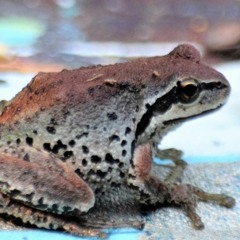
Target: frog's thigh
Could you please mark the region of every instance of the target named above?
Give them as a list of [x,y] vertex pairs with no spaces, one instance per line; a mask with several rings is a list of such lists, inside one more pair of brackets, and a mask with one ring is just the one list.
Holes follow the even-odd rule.
[[21,219],[23,223],[28,223],[36,226],[40,228],[53,229],[62,229],[66,231],[75,235],[90,237],[97,237],[101,238],[105,237],[105,233],[101,232],[101,230],[93,229],[80,226],[77,222],[71,221],[67,218],[66,219],[61,216],[56,215],[37,210],[27,206],[25,206],[18,202],[11,199],[7,196],[0,193],[0,213],[5,214],[16,217]]
[[[41,165],[36,162],[30,162],[8,155],[0,154],[0,190],[2,193],[7,195],[11,198],[22,202],[35,208],[46,211],[59,214],[66,214],[86,212],[94,205],[95,200],[93,192],[86,182],[84,181],[68,167],[62,163],[55,160],[57,159],[51,159],[52,156],[39,156],[40,159],[46,163]],[[47,166],[47,162],[52,162],[50,161],[55,161],[54,165]]]

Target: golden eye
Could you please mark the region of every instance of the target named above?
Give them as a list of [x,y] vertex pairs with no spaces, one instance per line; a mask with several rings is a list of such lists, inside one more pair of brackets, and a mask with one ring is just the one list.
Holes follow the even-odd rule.
[[194,101],[198,98],[200,91],[200,86],[196,80],[194,79],[186,79],[188,80],[179,81],[177,86],[177,90],[176,90],[178,97],[180,101],[180,102],[185,103],[190,103]]

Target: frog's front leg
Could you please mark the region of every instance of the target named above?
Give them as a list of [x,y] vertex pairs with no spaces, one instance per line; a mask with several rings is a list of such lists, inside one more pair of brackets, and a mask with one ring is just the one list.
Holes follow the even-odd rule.
[[218,204],[227,207],[233,207],[235,203],[234,199],[228,196],[220,194],[209,194],[198,188],[188,184],[180,184],[165,182],[162,181],[155,176],[151,176],[152,153],[151,148],[149,144],[144,144],[146,145],[141,145],[136,148],[133,157],[133,165],[129,173],[130,178],[128,182],[130,186],[137,187],[142,194],[140,194],[140,202],[145,203],[147,202],[151,204],[166,203],[179,206],[184,210],[186,214],[190,219],[193,225],[196,229],[200,229],[204,227],[204,225],[201,220],[196,211],[197,200],[208,201],[213,201]]
[[165,179],[164,182],[172,183],[181,182],[181,179],[184,171],[187,165],[187,164],[182,158],[183,152],[180,150],[173,148],[168,148],[170,149],[165,149],[163,150],[157,149],[157,152],[155,153],[155,157],[157,157],[161,159],[162,160],[170,159],[175,165],[172,170],[169,174]]

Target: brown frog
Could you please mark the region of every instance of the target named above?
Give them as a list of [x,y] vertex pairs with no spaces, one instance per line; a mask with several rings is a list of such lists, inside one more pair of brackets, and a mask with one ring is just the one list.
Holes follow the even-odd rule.
[[[234,199],[225,195],[207,193],[197,187],[178,183],[186,164],[181,158],[181,151],[171,150],[160,151],[157,146],[162,138],[170,131],[180,125],[184,121],[217,109],[225,103],[230,91],[229,84],[222,74],[202,63],[198,51],[190,45],[184,44],[177,47],[167,55],[162,57],[142,58],[129,62],[112,65],[81,68],[74,70],[66,70],[56,73],[40,73],[16,96],[2,107],[0,119],[0,212],[21,219],[25,223],[49,229],[61,228],[75,234],[87,236],[102,236],[101,228],[129,226],[142,227],[143,223],[140,212],[143,205],[154,206],[165,203],[181,207],[190,218],[194,227],[198,229],[204,226],[200,218],[195,211],[197,200],[212,201],[228,208],[234,206]],[[164,182],[151,173],[152,157],[171,158],[177,165]]]

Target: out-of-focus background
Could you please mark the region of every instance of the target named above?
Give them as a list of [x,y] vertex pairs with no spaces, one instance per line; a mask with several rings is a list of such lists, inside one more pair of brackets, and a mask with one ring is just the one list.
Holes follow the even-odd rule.
[[204,0],[200,1],[186,0],[181,1],[175,0],[164,1],[154,0],[100,0],[96,1],[90,0],[20,0],[16,1],[12,0],[6,1],[0,0],[0,47],[1,60],[0,71],[6,71],[11,70],[34,73],[38,71],[58,70],[64,67],[77,67],[90,64],[115,62],[127,57],[158,55],[169,51],[175,43],[184,42],[193,42],[204,52],[207,59],[211,62],[223,61],[240,58],[239,44],[240,40],[240,2],[236,0]]
[[[232,87],[232,93],[227,106],[215,114],[188,123],[175,132],[169,134],[163,142],[160,147],[176,147],[184,150],[186,160],[191,163],[190,170],[194,172],[193,176],[204,176],[201,180],[204,186],[211,183],[204,182],[205,175],[210,176],[213,186],[217,178],[214,174],[218,171],[220,176],[224,173],[228,182],[222,183],[223,187],[217,190],[232,193],[236,198],[240,198],[239,188],[240,174],[239,170],[240,156],[240,102],[239,98],[240,86],[240,0],[203,0],[199,1],[191,0],[99,0],[95,1],[91,0],[0,0],[0,99],[9,100],[18,92],[40,71],[58,71],[64,68],[76,68],[96,64],[108,64],[125,61],[135,57],[163,55],[169,53],[178,43],[187,42],[193,44],[199,49],[205,62],[211,64],[225,75],[229,80]],[[187,228],[188,234],[176,230],[173,234],[171,223],[178,216],[171,216],[161,219],[165,224],[165,230],[161,229],[161,225],[154,225],[155,217],[149,218],[147,233],[130,231],[112,234],[111,239],[120,239],[125,236],[129,239],[158,239],[156,236],[162,236],[159,239],[191,239],[215,239],[206,237],[216,236],[220,228],[226,239],[239,239],[240,219],[240,208],[238,204],[230,220],[226,218],[215,230],[209,227],[207,232],[198,234]],[[8,232],[2,231],[0,235],[0,239],[36,239],[40,232]],[[231,222],[227,236],[223,229],[224,221]],[[0,228],[17,228],[8,222],[3,222]],[[189,223],[180,216],[179,225],[183,221],[183,230]],[[74,239],[69,236],[58,235],[56,239]],[[162,216],[173,214],[167,210]],[[217,209],[217,216],[221,215],[221,209]],[[176,238],[178,233],[183,238]],[[216,210],[213,206],[210,212]],[[190,177],[186,177],[191,183]],[[204,172],[207,168],[209,172]]]

